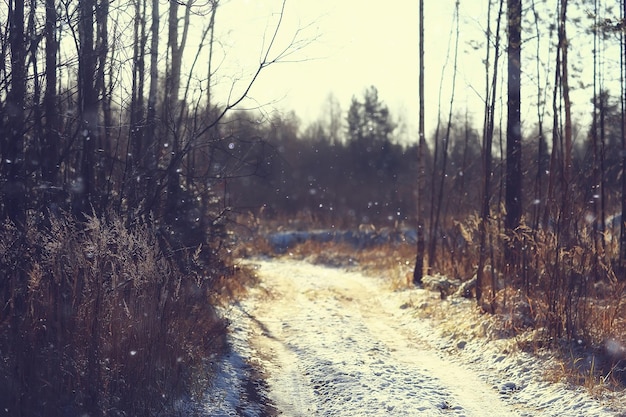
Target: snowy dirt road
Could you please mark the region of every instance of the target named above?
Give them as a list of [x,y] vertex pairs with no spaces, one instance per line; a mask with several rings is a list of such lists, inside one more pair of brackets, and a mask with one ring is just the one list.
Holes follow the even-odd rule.
[[[246,300],[233,307],[229,313],[234,326],[234,344],[238,354],[260,369],[267,383],[266,394],[278,414],[292,417],[313,416],[617,416],[599,402],[586,397],[585,393],[533,380],[532,358],[515,358],[481,347],[465,357],[445,352],[428,320],[417,319],[411,312],[416,304],[434,295],[420,289],[393,291],[385,281],[341,269],[321,267],[298,261],[271,260],[255,262],[261,282]],[[499,372],[493,363],[483,370],[480,363],[484,355],[486,365],[493,361],[504,367]],[[255,415],[253,407],[246,413],[226,413],[222,415]]]

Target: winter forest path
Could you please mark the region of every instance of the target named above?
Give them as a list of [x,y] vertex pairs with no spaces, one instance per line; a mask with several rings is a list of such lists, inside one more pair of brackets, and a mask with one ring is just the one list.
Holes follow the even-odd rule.
[[[415,330],[417,318],[407,315],[390,288],[382,281],[354,272],[312,265],[302,262],[273,260],[256,262],[261,283],[252,293],[250,302],[240,305],[254,330],[251,342],[259,357],[269,385],[268,395],[281,415],[296,417],[303,416],[512,416],[529,415],[503,401],[494,387],[481,380],[477,374],[448,359],[422,339]],[[424,323],[424,331],[428,331],[428,324]],[[409,290],[416,293],[424,290]]]

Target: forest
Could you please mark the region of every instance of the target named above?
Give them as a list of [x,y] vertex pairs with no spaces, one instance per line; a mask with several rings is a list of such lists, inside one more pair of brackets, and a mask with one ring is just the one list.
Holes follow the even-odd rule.
[[[237,279],[233,248],[249,226],[244,218],[289,229],[316,228],[357,229],[361,227],[416,230],[414,284],[419,286],[424,275],[439,273],[463,280],[476,279],[471,295],[485,312],[500,313],[521,299],[533,313],[533,322],[510,324],[540,328],[546,341],[584,340],[593,345],[609,337],[626,338],[626,230],[621,214],[626,208],[626,132],[626,40],[623,33],[626,5],[560,0],[554,5],[532,0],[487,1],[488,16],[476,48],[484,52],[483,119],[478,120],[454,104],[454,94],[439,101],[436,127],[427,132],[424,126],[425,39],[423,5],[414,23],[422,29],[414,49],[419,50],[420,110],[418,132],[408,132],[373,85],[356,92],[345,111],[331,93],[317,121],[304,124],[296,113],[239,108],[262,73],[308,43],[296,38],[287,46],[275,44],[286,2],[276,15],[255,67],[225,94],[217,87],[224,77],[215,25],[219,22],[221,1],[9,0],[0,10],[0,390],[0,414],[16,416],[111,415],[166,415],[178,398],[198,396],[210,375],[207,359],[223,349],[227,324],[217,313],[215,297],[225,281]],[[588,114],[577,121],[570,108],[576,82],[590,92]],[[575,48],[587,50],[587,71],[578,73],[570,55]],[[461,35],[457,24],[451,35],[458,42]],[[190,25],[195,18],[202,22],[201,30]],[[520,107],[522,95],[533,107]],[[201,42],[191,45],[191,30]]]

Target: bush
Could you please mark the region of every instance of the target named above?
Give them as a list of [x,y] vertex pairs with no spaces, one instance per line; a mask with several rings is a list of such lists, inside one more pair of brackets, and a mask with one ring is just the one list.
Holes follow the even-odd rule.
[[[92,216],[83,223],[76,223],[68,217],[54,218],[36,224],[32,218],[23,231],[10,224],[0,226],[0,393],[0,413],[35,416],[90,415],[156,415],[168,411],[177,400],[195,395],[192,388],[202,367],[202,359],[223,348],[225,324],[208,301],[215,276],[202,273],[210,269],[199,259],[201,248],[177,249],[176,260],[163,249],[157,233],[148,226],[136,226],[130,231],[120,219],[114,216],[108,222]],[[181,267],[181,263],[198,267]]]

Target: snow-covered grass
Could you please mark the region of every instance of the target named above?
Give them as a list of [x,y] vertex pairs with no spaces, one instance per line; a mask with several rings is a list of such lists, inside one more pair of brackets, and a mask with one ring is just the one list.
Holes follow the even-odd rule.
[[[560,367],[559,360],[547,350],[526,351],[522,336],[507,336],[496,317],[480,313],[472,301],[453,297],[442,300],[441,293],[422,289],[402,288],[401,278],[389,279],[383,274],[363,274],[358,271],[317,266],[302,261],[272,260],[255,262],[260,281],[247,298],[224,311],[232,323],[230,341],[233,351],[217,364],[217,378],[206,404],[207,415],[225,416],[236,415],[258,416],[273,415],[276,409],[258,406],[266,395],[277,410],[288,416],[433,415],[485,416],[491,415],[544,416],[618,416],[626,404],[620,402],[619,395],[609,395],[608,391],[597,393],[565,382],[553,372]],[[258,372],[265,376],[267,387],[262,384]],[[400,267],[394,274],[402,276],[403,272]]]
[[406,291],[407,303],[415,307],[403,316],[429,322],[430,331],[421,335],[433,346],[449,355],[450,360],[464,365],[478,373],[483,380],[487,381],[512,403],[520,403],[537,410],[526,415],[556,416],[561,415],[584,416],[619,415],[618,411],[626,406],[622,399],[623,393],[604,389],[599,384],[592,387],[579,386],[568,382],[574,370],[568,370],[559,352],[541,346],[536,338],[537,332],[532,330],[516,334],[503,330],[503,324],[498,317],[480,312],[473,300],[452,297],[442,301],[437,293],[431,293],[429,299],[409,295],[415,291]]

